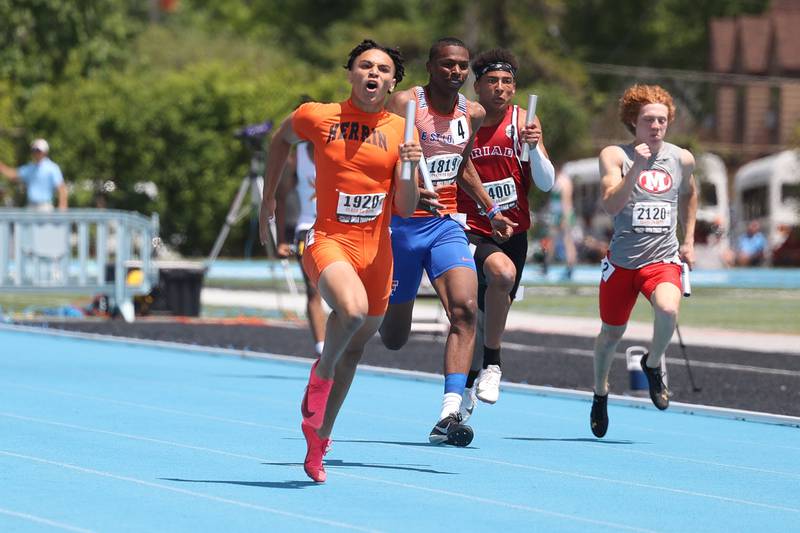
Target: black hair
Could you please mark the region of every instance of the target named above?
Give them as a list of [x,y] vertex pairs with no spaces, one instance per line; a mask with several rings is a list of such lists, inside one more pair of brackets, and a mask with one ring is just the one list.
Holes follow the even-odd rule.
[[473,61],[471,67],[476,79],[480,78],[485,72],[486,67],[495,64],[506,64],[510,65],[514,72],[512,74],[514,76],[518,68],[518,62],[514,54],[509,50],[500,48],[496,48],[480,53]]
[[445,37],[436,40],[431,47],[429,51],[429,55],[428,62],[433,61],[437,57],[439,52],[441,48],[448,46],[454,46],[463,48],[469,51],[469,50],[465,43],[461,40],[457,38],[453,37]]
[[344,68],[350,71],[356,58],[363,53],[371,49],[377,49],[386,53],[393,61],[395,69],[395,74],[394,78],[397,84],[401,82],[404,76],[404,59],[399,49],[386,47],[381,45],[370,39],[364,39],[361,43],[351,50],[346,64]]

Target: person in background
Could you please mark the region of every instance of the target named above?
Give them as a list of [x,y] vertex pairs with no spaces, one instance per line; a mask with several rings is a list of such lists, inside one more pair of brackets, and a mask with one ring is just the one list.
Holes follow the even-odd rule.
[[68,191],[60,167],[49,158],[49,143],[44,139],[39,138],[34,140],[30,145],[32,161],[17,168],[12,167],[0,162],[0,172],[13,181],[20,181],[26,185],[27,207],[45,212],[53,211],[53,197],[57,193],[58,209],[63,210],[67,209],[67,203]]
[[[279,242],[277,248],[278,257],[285,258],[296,255],[300,264],[306,288],[306,313],[314,343],[316,356],[321,356],[324,344],[326,314],[323,308],[320,294],[303,267],[303,254],[305,250],[305,240],[316,219],[316,170],[314,162],[313,145],[306,141],[296,144],[294,163],[294,170],[291,174],[291,180],[286,187],[280,185],[277,191],[276,223]],[[285,200],[292,189],[296,190],[299,202],[299,214],[294,231],[293,243],[286,242],[287,237],[283,226]],[[312,100],[309,98],[304,98],[302,103]]]
[[767,241],[761,229],[760,224],[757,220],[753,220],[748,223],[745,233],[741,235],[737,241],[737,247],[735,261],[735,266],[756,266],[760,264],[764,261],[767,247]]
[[562,279],[571,280],[576,260],[576,248],[573,236],[573,230],[576,220],[573,204],[573,186],[571,178],[563,172],[558,172],[553,187],[550,192],[549,209],[552,219],[550,227],[551,245],[548,251],[547,263],[551,264],[559,242],[563,243],[566,268]]

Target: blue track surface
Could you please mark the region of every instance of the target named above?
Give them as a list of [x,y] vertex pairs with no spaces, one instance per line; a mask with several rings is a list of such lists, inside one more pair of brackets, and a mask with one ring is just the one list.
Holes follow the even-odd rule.
[[626,406],[612,400],[609,410],[611,425],[606,439],[593,439],[588,427],[589,398],[547,396],[520,389],[505,389],[497,406],[479,406],[472,420],[477,435],[470,449],[428,446],[427,435],[438,412],[442,389],[440,381],[362,370],[356,379],[334,433],[334,446],[327,458],[328,483],[317,486],[306,479],[301,464],[306,449],[299,427],[299,402],[308,372],[308,361],[256,360],[204,352],[0,330],[0,531],[304,531],[326,529],[405,531],[532,531],[793,531],[800,518],[800,430],[786,426]]

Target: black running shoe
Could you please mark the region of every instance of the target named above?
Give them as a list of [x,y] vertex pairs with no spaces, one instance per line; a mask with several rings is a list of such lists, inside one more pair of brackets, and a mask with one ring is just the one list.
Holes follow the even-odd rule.
[[601,438],[605,436],[608,426],[607,405],[608,395],[602,396],[594,394],[590,417],[590,423],[592,432],[596,437]]
[[649,353],[646,353],[641,359],[641,367],[647,378],[649,387],[649,392],[652,402],[660,410],[664,410],[668,408],[669,404],[669,392],[664,382],[661,367],[653,368],[648,367],[646,363]]
[[429,436],[429,442],[436,444],[448,444],[459,447],[463,447],[467,446],[472,442],[474,435],[473,431],[471,427],[462,423],[462,419],[460,413],[453,413],[444,418],[437,423],[432,430]]

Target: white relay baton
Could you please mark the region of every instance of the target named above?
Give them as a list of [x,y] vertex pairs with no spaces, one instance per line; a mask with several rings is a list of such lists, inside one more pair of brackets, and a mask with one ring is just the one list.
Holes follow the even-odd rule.
[[[528,101],[528,105],[526,119],[526,126],[533,124],[535,117],[538,96],[530,93]],[[525,144],[522,149],[522,153],[520,159],[523,161],[528,161],[530,156],[529,155],[529,150],[531,149],[531,145]]]
[[691,297],[690,269],[688,263],[684,262],[682,264],[681,283],[684,297]]
[[421,156],[419,163],[419,170],[422,177],[423,183],[424,188],[430,191],[434,191],[434,188],[428,167],[424,156]]
[[[404,143],[407,143],[413,140],[413,134],[415,126],[415,119],[416,101],[413,99],[409,99],[406,106],[405,122],[404,139]],[[411,161],[403,161],[401,167],[401,180],[407,181],[411,179]]]

